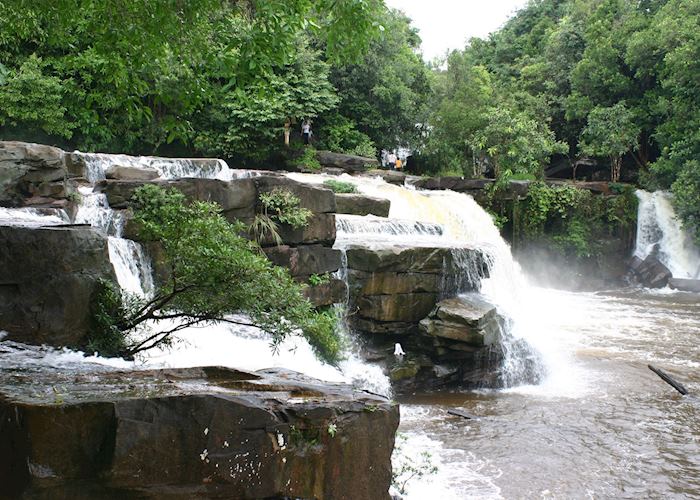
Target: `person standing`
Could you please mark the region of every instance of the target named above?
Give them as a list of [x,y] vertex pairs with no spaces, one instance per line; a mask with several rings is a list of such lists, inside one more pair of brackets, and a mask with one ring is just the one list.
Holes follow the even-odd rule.
[[302,123],[301,129],[303,141],[305,145],[309,145],[312,133],[311,126],[311,122],[305,119]]
[[387,160],[389,169],[395,169],[396,167],[397,157],[396,155],[392,150],[387,157]]

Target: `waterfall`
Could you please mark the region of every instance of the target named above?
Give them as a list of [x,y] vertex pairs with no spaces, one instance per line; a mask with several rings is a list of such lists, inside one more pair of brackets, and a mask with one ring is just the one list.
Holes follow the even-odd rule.
[[644,259],[658,246],[657,258],[669,269],[675,278],[681,278],[700,279],[700,250],[687,232],[683,230],[672,206],[672,195],[667,192],[659,191],[651,193],[639,189],[636,193],[639,200],[638,217],[638,224],[635,253],[638,258]]
[[[449,191],[422,191],[389,184],[377,178],[347,178],[362,194],[391,200],[390,219],[337,215],[337,233],[336,248],[355,242],[363,245],[444,246],[452,249],[451,267],[446,271],[447,280],[442,285],[442,296],[449,296],[465,292],[477,284],[482,295],[494,305],[505,319],[501,342],[505,357],[503,379],[507,387],[542,378],[550,364],[546,353],[556,356],[548,347],[547,335],[537,325],[537,318],[533,318],[526,304],[529,288],[519,267],[511,255],[510,248],[501,236],[490,215],[468,195]],[[482,270],[473,259],[473,253],[462,249],[480,249],[487,261],[489,278],[484,278]],[[324,181],[322,176],[294,176],[297,180],[318,183]]]
[[146,297],[152,294],[154,290],[154,286],[150,261],[143,248],[139,243],[127,239],[115,237],[109,237],[108,246],[110,259],[115,271],[119,285],[124,291]]

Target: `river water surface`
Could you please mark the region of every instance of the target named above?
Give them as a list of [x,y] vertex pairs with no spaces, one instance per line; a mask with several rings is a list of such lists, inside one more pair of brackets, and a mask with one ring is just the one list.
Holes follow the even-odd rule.
[[[668,370],[693,393],[700,393],[700,299],[699,295],[635,290],[606,293],[575,293],[534,288],[530,299],[533,312],[559,356],[543,385],[523,386],[502,391],[417,395],[403,399],[401,432],[405,435],[405,453],[416,455],[423,450],[429,452],[439,472],[409,481],[406,486],[408,498],[700,498],[700,400],[678,394],[646,367],[650,363]],[[478,417],[472,421],[446,414],[450,408],[458,408]]]

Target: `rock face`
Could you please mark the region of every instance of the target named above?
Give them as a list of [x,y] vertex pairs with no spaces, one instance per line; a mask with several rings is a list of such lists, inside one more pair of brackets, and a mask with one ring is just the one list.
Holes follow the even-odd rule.
[[355,194],[343,194],[337,193],[336,197],[337,213],[355,215],[361,216],[372,215],[379,217],[389,217],[391,203],[390,200]]
[[249,499],[280,498],[388,499],[394,436],[399,421],[398,406],[381,397],[354,392],[346,385],[326,385],[293,372],[272,370],[250,373],[223,368],[200,368],[136,372],[109,372],[82,374],[21,374],[12,380],[5,374],[0,401],[0,481],[6,496],[32,498],[223,498]]
[[[38,206],[49,206],[56,200],[49,198],[50,194],[60,198],[66,198],[73,190],[72,186],[66,185],[65,181],[67,177],[65,154],[61,149],[39,144],[9,141],[0,141],[0,206],[17,206],[25,204]],[[25,200],[33,200],[27,204]]]
[[634,275],[642,285],[652,288],[664,288],[672,277],[672,273],[664,264],[660,262],[653,252],[643,260],[635,256],[630,260],[630,268]]
[[338,303],[344,303],[347,295],[347,284],[342,280],[330,278],[328,282],[309,286],[304,289],[304,295],[314,306],[319,307],[327,306]]
[[361,173],[365,176],[376,177],[380,177],[386,182],[390,184],[400,185],[404,185],[407,176],[404,172],[398,171],[390,170],[373,169]]
[[230,221],[251,219],[254,214],[254,206],[256,198],[256,192],[255,187],[251,179],[237,179],[229,182],[213,179],[188,178],[184,179],[151,181],[127,180],[107,180],[99,182],[96,189],[106,195],[111,208],[118,209],[126,208],[136,189],[147,183],[158,185],[167,188],[174,188],[182,192],[189,200],[208,201],[215,202],[222,206],[223,213]]
[[[451,297],[464,292],[478,290],[481,278],[488,276],[488,268],[484,256],[479,250],[442,248],[396,247],[375,249],[353,246],[347,249],[350,318],[349,325],[365,338],[366,358],[381,362],[390,374],[395,390],[402,392],[462,387],[495,386],[498,376],[496,368],[502,359],[502,353],[496,346],[499,323],[493,307],[473,299],[469,303],[451,299],[445,302],[439,302],[442,297]],[[393,357],[395,343],[400,343],[408,355],[404,358]]]
[[322,274],[334,272],[341,266],[341,251],[320,245],[307,245],[296,247],[291,247],[287,245],[280,245],[280,246],[264,248],[264,250],[270,261],[279,266],[288,267],[292,276],[300,278],[306,278],[313,274]]
[[378,166],[380,162],[375,158],[369,158],[346,154],[336,153],[328,151],[317,151],[316,155],[318,160],[322,167],[340,169],[344,172],[349,173],[357,172],[366,170],[368,165],[371,166]]
[[99,279],[114,279],[114,272],[109,260],[107,238],[89,227],[53,227],[33,228],[9,226],[0,226],[0,330],[6,330],[12,339],[59,346],[79,346],[88,332],[91,298],[96,291]]

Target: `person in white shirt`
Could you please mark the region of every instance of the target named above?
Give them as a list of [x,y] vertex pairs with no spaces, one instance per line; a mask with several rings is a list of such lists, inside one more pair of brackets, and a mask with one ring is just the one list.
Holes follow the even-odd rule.
[[395,169],[396,165],[397,157],[395,153],[391,152],[390,152],[387,158],[388,165],[390,169]]
[[309,145],[311,136],[312,134],[311,126],[311,122],[306,120],[305,119],[302,123],[301,127],[302,137],[305,145]]

